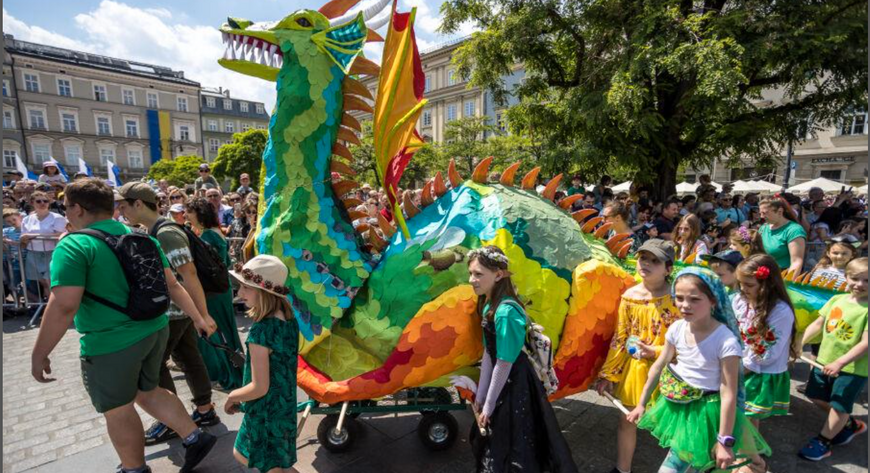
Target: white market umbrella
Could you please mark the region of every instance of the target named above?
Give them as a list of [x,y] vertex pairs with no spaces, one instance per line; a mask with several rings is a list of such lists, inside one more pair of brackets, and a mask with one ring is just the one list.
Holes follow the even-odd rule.
[[806,194],[811,188],[816,187],[821,188],[826,193],[834,193],[840,191],[844,184],[822,177],[821,177],[796,185],[787,189],[788,192],[796,194]]
[[722,189],[722,185],[713,181],[712,180],[710,184],[714,186],[714,187],[717,191],[721,191]]
[[856,188],[853,192],[858,195],[864,195],[868,193],[868,186],[866,183],[865,185],[860,187]]
[[698,186],[698,184],[694,184],[690,183],[684,181],[676,185],[676,191],[678,195],[684,195],[694,193]]
[[755,181],[750,181],[759,189],[755,192],[768,193],[773,193],[781,191],[782,186],[772,183],[768,181],[760,180]]
[[745,181],[739,180],[731,183],[733,187],[732,192],[736,193],[740,193],[759,192],[759,187],[752,181]]
[[623,192],[629,192],[632,181],[627,181],[620,184],[613,187],[612,186],[612,190],[614,193]]

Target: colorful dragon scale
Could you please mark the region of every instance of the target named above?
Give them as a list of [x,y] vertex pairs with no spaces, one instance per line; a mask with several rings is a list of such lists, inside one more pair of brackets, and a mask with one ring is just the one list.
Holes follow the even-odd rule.
[[[352,225],[355,216],[340,198],[357,185],[350,178],[331,184],[330,173],[352,174],[344,161],[352,158],[342,141],[353,141],[360,124],[344,113],[350,110],[375,111],[365,101],[369,92],[352,76],[380,74],[378,66],[359,56],[365,42],[382,40],[366,23],[389,2],[382,0],[358,14],[346,14],[359,0],[333,0],[318,11],[300,10],[275,23],[258,23],[232,18],[221,29],[228,49],[220,63],[231,70],[277,82],[277,100],[269,128],[269,140],[264,153],[256,252],[278,256],[288,266],[289,297],[301,330],[298,383],[314,400],[329,403],[384,397],[408,386],[444,386],[450,374],[474,374],[482,352],[481,320],[475,315],[476,297],[468,283],[466,255],[471,249],[489,244],[501,247],[510,259],[509,269],[529,314],[553,341],[560,387],[553,399],[585,390],[605,359],[613,333],[621,293],[636,282],[623,259],[630,245],[622,234],[603,241],[609,223],[593,231],[601,219],[583,211],[571,215],[551,201],[559,178],[552,180],[540,197],[532,191],[537,170],[524,177],[522,188],[512,187],[516,166],[507,169],[498,184],[484,183],[490,160],[483,160],[470,181],[462,181],[451,162],[449,191],[440,174],[424,191],[424,209],[405,201],[407,234],[381,221],[389,245],[371,234],[366,242],[356,231],[366,232],[367,224]],[[404,141],[391,141],[384,147],[401,152],[378,164],[382,180],[388,172],[396,182],[415,145],[413,136],[394,113],[376,114],[375,128],[402,131]],[[415,70],[382,71],[380,81],[396,91],[415,91]],[[413,14],[397,14],[393,2],[387,39],[413,28]],[[810,287],[805,306],[811,314],[824,302]],[[396,61],[397,67],[419,67],[415,46],[414,61]],[[405,94],[420,104],[421,94]]]

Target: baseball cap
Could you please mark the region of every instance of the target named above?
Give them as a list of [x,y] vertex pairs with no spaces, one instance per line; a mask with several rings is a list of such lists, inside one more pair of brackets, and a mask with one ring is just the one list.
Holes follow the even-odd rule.
[[844,234],[838,235],[832,237],[827,240],[830,243],[844,243],[852,245],[857,247],[861,244],[860,240],[853,235],[849,234]]
[[169,212],[174,213],[183,213],[185,210],[183,205],[181,204],[174,204],[170,206],[169,211]]
[[645,241],[637,251],[637,253],[645,251],[651,254],[663,262],[673,262],[675,255],[674,247],[671,242],[656,238]]
[[200,165],[199,168],[200,171],[206,170],[210,170],[210,168],[208,164],[206,163],[204,163]]
[[57,163],[53,161],[45,161],[43,164],[43,168],[52,167],[58,168],[57,167]]
[[740,252],[735,250],[725,250],[712,255],[701,255],[700,258],[704,261],[711,263],[715,261],[721,261],[727,263],[736,268],[744,259],[744,258]]
[[157,197],[156,193],[148,184],[141,182],[128,182],[115,191],[115,200],[140,200],[147,203],[157,204]]

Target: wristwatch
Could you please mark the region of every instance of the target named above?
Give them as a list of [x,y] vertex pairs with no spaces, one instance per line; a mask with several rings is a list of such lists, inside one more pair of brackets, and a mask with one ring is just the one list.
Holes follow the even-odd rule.
[[735,444],[736,439],[732,436],[726,435],[717,435],[717,439],[718,443],[719,443],[725,447],[730,448],[732,448]]

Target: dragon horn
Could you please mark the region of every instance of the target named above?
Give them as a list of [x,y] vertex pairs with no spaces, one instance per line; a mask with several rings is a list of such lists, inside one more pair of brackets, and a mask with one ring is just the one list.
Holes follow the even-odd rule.
[[[381,11],[389,4],[391,0],[379,0],[379,1],[365,9],[362,12],[364,22],[369,20]],[[360,12],[355,12],[349,13],[340,17],[331,19],[330,22],[330,27],[333,27],[347,23],[357,17]]]
[[383,251],[387,247],[387,242],[379,236],[376,230],[372,229],[368,233],[369,241],[372,245],[379,253]]
[[403,204],[404,210],[407,215],[407,218],[410,219],[417,215],[421,210],[415,205],[411,199],[409,192],[405,192],[403,196]]
[[616,255],[618,257],[623,260],[627,255],[632,246],[632,242],[626,242],[618,251]]
[[332,186],[334,193],[338,196],[343,196],[348,193],[353,189],[360,186],[358,182],[347,180],[343,180],[333,184]]
[[536,167],[533,169],[523,177],[521,185],[522,189],[527,190],[533,190],[534,188],[536,179],[541,169],[540,167]]
[[371,93],[368,88],[359,81],[351,77],[346,77],[343,81],[342,86],[344,95],[357,95],[367,99],[373,101],[374,99]]
[[580,229],[585,233],[591,233],[596,226],[604,220],[603,217],[597,216],[599,217],[594,217],[585,222]]
[[342,115],[341,125],[360,132],[362,131],[362,127],[358,120],[351,115],[346,113]]
[[424,186],[421,197],[421,204],[425,207],[431,205],[435,200],[432,193],[433,185],[433,181],[428,181]]
[[332,152],[334,155],[345,158],[349,161],[354,161],[354,158],[346,146],[336,141],[333,145]]
[[583,198],[584,196],[581,194],[573,194],[573,195],[566,197],[560,201],[559,201],[558,205],[562,208],[566,210],[570,209],[574,202]]
[[562,178],[563,174],[560,173],[552,179],[547,183],[544,190],[542,194],[545,199],[552,201],[554,201],[555,193],[559,183]]
[[339,127],[337,134],[337,139],[359,146],[361,142],[357,136],[349,128]]
[[380,66],[367,58],[358,56],[355,59],[347,75],[363,75],[378,76],[380,72]]
[[684,263],[689,264],[693,264],[695,261],[697,254],[693,252],[694,253],[692,253],[684,259]]
[[378,211],[377,217],[378,221],[378,225],[383,232],[386,238],[389,239],[395,234],[396,228]]
[[356,198],[344,198],[346,199],[342,199],[342,201],[346,209],[350,209],[358,206],[363,204],[364,203],[360,200]]
[[616,250],[625,240],[632,235],[629,233],[620,233],[615,235],[614,235],[607,240],[605,244],[612,252]]
[[335,172],[351,176],[355,176],[357,173],[345,163],[341,161],[333,159],[334,160],[330,160],[330,172]]
[[359,0],[331,0],[317,10],[327,18],[331,19],[344,14],[359,3]]
[[598,238],[602,238],[603,239],[604,237],[614,224],[607,222],[603,224],[600,227],[594,231],[593,235]]
[[373,29],[369,29],[367,32],[366,43],[384,42],[385,41],[383,37]]
[[521,162],[516,162],[504,170],[500,178],[500,183],[505,186],[513,186],[515,175],[521,164]]
[[475,168],[472,174],[472,180],[477,183],[484,184],[487,182],[487,174],[490,166],[493,160],[492,156],[483,159]]
[[447,189],[444,183],[442,173],[439,171],[437,171],[434,180],[434,190],[436,197],[440,197],[446,193]]
[[359,220],[360,219],[367,218],[368,214],[364,212],[355,210],[351,210],[347,212],[349,216],[351,221]]
[[451,157],[448,167],[448,177],[453,188],[457,188],[461,184],[463,180],[460,176],[456,169],[455,159]]
[[581,223],[589,217],[598,213],[598,211],[594,209],[583,209],[572,213],[572,218],[579,223]]

